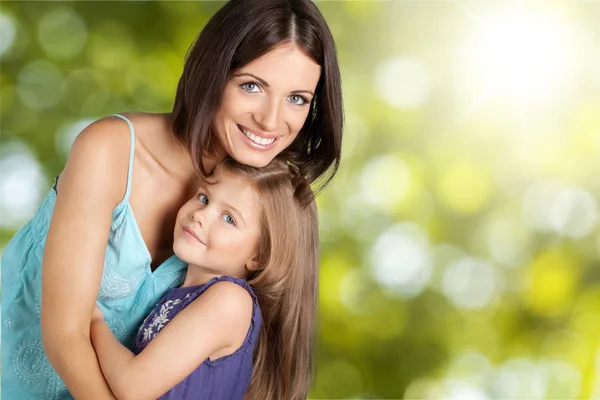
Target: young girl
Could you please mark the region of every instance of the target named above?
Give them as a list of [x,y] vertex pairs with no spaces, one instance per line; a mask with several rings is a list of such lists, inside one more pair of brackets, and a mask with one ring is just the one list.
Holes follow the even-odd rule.
[[[106,380],[118,399],[243,399],[305,399],[310,387],[313,326],[317,288],[318,236],[316,209],[309,186],[280,158],[261,169],[248,167],[228,159],[217,167],[213,182],[200,186],[195,196],[180,209],[176,219],[173,248],[176,255],[189,264],[183,285],[167,292],[144,321],[134,342],[132,352],[120,343],[110,330],[97,306],[92,320],[91,338]],[[301,198],[309,198],[308,206]]]

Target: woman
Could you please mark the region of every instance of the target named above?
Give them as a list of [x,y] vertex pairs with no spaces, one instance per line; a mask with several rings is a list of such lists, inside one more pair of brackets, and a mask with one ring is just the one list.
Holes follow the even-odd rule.
[[12,320],[10,327],[2,329],[2,394],[5,399],[114,399],[102,374],[89,338],[90,321],[96,299],[101,305],[113,332],[128,346],[136,328],[166,290],[181,283],[185,266],[172,252],[175,215],[197,187],[203,174],[208,176],[216,164],[228,155],[243,164],[261,168],[280,153],[312,183],[318,178],[322,188],[332,177],[340,161],[342,122],[340,78],[333,39],[321,14],[310,0],[231,0],[207,23],[187,57],[171,115],[130,114],[102,119],[85,129],[75,141],[63,172],[32,220],[19,231],[5,249],[2,261],[2,318]]

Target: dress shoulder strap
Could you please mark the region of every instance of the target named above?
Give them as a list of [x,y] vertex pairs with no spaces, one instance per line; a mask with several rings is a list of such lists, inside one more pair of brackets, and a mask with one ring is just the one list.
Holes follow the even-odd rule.
[[130,196],[132,180],[133,165],[134,161],[135,147],[135,131],[134,127],[132,123],[129,119],[124,116],[120,114],[113,114],[113,116],[117,117],[123,120],[128,124],[130,132],[130,151],[128,171],[127,180],[127,186],[125,195],[123,200],[128,201]]

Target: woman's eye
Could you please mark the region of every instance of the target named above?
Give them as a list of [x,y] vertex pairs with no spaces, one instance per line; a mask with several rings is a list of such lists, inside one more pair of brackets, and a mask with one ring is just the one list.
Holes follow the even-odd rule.
[[210,202],[209,201],[208,197],[204,194],[200,194],[198,197],[201,203],[204,203],[202,204],[206,205]]
[[308,101],[305,97],[298,95],[292,95],[288,97],[288,98],[291,103],[298,105],[304,105],[308,103]]
[[226,223],[231,225],[235,226],[235,222],[234,218],[230,215],[228,214],[224,214],[223,218]]
[[253,82],[247,82],[240,85],[241,88],[250,93],[256,93],[260,92],[260,88],[259,88],[258,84],[257,84]]

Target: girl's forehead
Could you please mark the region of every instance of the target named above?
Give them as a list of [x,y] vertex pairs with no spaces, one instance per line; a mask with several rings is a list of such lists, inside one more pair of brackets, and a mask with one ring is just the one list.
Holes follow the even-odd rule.
[[232,202],[239,203],[254,203],[258,201],[258,194],[256,189],[250,178],[240,173],[231,172],[230,171],[219,170],[215,172],[216,183],[212,185],[213,187],[213,191],[218,191],[220,195]]

